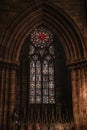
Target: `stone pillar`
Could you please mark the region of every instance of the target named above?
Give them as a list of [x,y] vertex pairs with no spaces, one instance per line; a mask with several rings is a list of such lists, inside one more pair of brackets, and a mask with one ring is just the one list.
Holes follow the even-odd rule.
[[16,78],[16,70],[15,65],[14,65],[7,63],[1,63],[0,66],[1,66],[0,69],[0,74],[1,78],[0,81],[1,79],[0,86],[0,130],[4,130],[8,129],[10,130],[14,130],[13,122],[12,117],[14,113],[15,103],[15,94]]
[[74,121],[76,130],[86,130],[87,128],[87,67],[85,63],[81,63],[74,65],[71,69],[71,74],[72,90],[72,95],[73,109]]
[[78,82],[78,95],[77,95],[79,99],[78,98],[79,111],[79,120],[80,124],[79,122],[80,130],[83,126],[83,102],[82,89],[83,89],[82,86],[82,80],[81,82],[82,78],[82,70],[79,66],[79,68],[77,68],[78,80],[77,84]]
[[11,72],[10,77],[11,75],[10,80],[11,80],[10,85],[10,106],[9,110],[10,116],[11,117],[9,121],[9,130],[15,130],[15,123],[14,119],[15,113],[15,104],[16,100],[15,102],[16,98],[16,89],[15,91],[17,83],[16,82],[16,75],[17,67],[15,66],[11,66]]
[[1,86],[2,90],[1,97],[1,107],[2,111],[1,122],[1,129],[4,130],[6,124],[5,119],[6,110],[5,112],[6,108],[5,110],[6,107],[6,100],[5,102],[6,96],[6,88],[7,90],[6,81],[6,74],[7,76],[6,69],[6,64],[3,64],[2,67],[2,82]]
[[82,106],[83,110],[82,108],[83,116],[83,130],[86,130],[87,128],[87,77],[86,76],[87,70],[86,66],[83,66],[81,74],[82,74],[82,92],[81,90],[83,102]]
[[86,96],[85,104],[86,108],[84,109],[86,109],[85,120],[85,125],[87,130],[87,65],[86,65],[84,70],[85,74],[85,98]]
[[78,88],[77,83],[77,79],[76,75],[77,77],[76,70],[75,68],[71,68],[71,77],[72,91],[72,96],[73,110],[73,114],[74,118],[75,128],[77,130],[79,130],[79,113],[78,100]]
[[4,112],[3,117],[4,115],[3,124],[3,130],[5,130],[7,128],[7,124],[9,115],[8,111],[9,101],[9,92],[10,82],[9,69],[9,65],[5,65],[5,68],[6,76],[4,80],[5,84],[4,97]]
[[1,96],[2,92],[2,67],[0,63],[0,128],[1,130],[1,126],[2,114],[2,105],[1,98],[2,94]]
[[79,96],[78,94],[79,99],[78,104],[79,102],[79,117],[80,125],[79,123],[80,130],[84,130],[87,129],[87,113],[86,115],[87,107],[87,81],[86,83],[87,78],[86,75],[87,71],[86,73],[86,68],[85,64],[81,64],[81,66],[80,64],[77,71],[78,71],[79,82],[78,83],[79,87],[78,88]]
[[3,128],[3,118],[4,116],[3,117],[4,109],[4,95],[5,83],[4,78],[5,80],[5,71],[4,66],[3,68],[1,64],[1,84],[0,88],[1,86],[0,97],[0,129],[2,130]]

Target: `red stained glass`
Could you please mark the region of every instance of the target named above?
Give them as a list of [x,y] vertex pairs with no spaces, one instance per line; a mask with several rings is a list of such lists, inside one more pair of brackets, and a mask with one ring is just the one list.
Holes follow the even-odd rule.
[[50,45],[53,41],[53,36],[52,32],[48,29],[44,27],[41,26],[41,27],[36,28],[31,34],[31,42],[36,46],[40,48],[45,48],[43,47],[49,46],[49,43]]
[[37,34],[37,39],[38,37],[39,41],[44,42],[45,41],[47,36],[46,35],[45,33],[41,33]]

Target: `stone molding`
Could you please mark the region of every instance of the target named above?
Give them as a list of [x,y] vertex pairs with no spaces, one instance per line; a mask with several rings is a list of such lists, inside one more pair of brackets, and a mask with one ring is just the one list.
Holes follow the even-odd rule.
[[82,60],[84,61],[80,61],[72,63],[67,65],[67,68],[71,70],[72,69],[78,69],[87,68],[87,60]]

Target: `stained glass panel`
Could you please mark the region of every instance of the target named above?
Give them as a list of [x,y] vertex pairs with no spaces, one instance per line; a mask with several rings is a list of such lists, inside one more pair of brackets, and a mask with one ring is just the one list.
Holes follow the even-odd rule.
[[49,103],[54,104],[55,102],[54,96],[49,96]]
[[30,95],[35,95],[35,88],[30,88]]
[[54,89],[54,67],[53,63],[49,63],[49,103],[55,103],[54,94],[55,96]]
[[50,54],[54,55],[54,50],[53,46],[50,46],[49,50],[50,52]]
[[30,63],[30,90],[29,91],[30,95],[29,100],[30,98],[30,103],[35,103],[35,62],[32,60]]
[[48,104],[48,96],[43,96],[43,102],[44,104]]
[[48,89],[46,88],[47,89],[43,89],[43,95],[48,95]]
[[54,81],[54,75],[52,74],[53,75],[49,75],[49,81]]
[[32,60],[30,63],[30,67],[32,68],[35,67],[35,62]]
[[49,91],[49,95],[52,96],[54,96],[54,89],[50,89]]
[[29,50],[29,55],[33,54],[35,50],[35,49],[31,44]]
[[44,89],[48,89],[48,82],[43,82],[43,89],[46,88]]
[[41,89],[37,88],[36,91],[36,95],[41,95]]
[[44,27],[38,27],[40,28],[36,28],[31,34],[31,41],[34,45],[38,47],[43,48],[50,45],[53,41],[53,36],[52,32],[48,29]]
[[49,88],[54,88],[54,82],[50,81],[49,82]]
[[30,82],[30,89],[33,88],[35,89],[35,82]]
[[[47,103],[48,101],[48,61],[46,60],[44,61],[42,67],[43,65],[43,97],[44,95],[43,99],[43,103]],[[46,96],[46,100],[45,98]]]
[[37,82],[39,83],[36,83],[36,88],[41,88],[41,82]]
[[35,103],[35,96],[32,95],[28,98],[30,99],[30,103]]
[[37,61],[36,64],[36,103],[41,103],[41,65],[40,61]]
[[[54,100],[55,93],[54,88],[54,66],[53,61],[54,51],[54,47],[52,45],[53,39],[53,35],[51,31],[45,27],[41,26],[39,27],[33,31],[32,30],[31,37],[31,45],[29,47],[29,57],[33,60],[30,60],[30,72],[29,70],[30,76],[30,80],[29,78],[30,86],[30,92],[29,96],[30,94],[29,100],[30,98],[30,103],[35,103],[37,104],[42,103],[46,104],[51,103],[51,104],[55,103],[55,98]],[[47,50],[46,48],[47,46]]]
[[41,103],[41,96],[36,96],[36,103]]
[[38,56],[36,55],[34,55],[33,58],[34,61],[37,61],[38,60]]

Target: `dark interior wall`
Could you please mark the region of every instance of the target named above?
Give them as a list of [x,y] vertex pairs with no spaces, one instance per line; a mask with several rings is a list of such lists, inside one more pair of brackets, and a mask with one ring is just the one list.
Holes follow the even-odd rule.
[[[63,9],[66,13],[67,11],[67,14],[75,20],[75,22],[77,22],[83,25],[85,24],[85,19],[87,19],[83,16],[85,16],[85,4],[84,6],[85,2],[84,0],[75,0],[77,1],[73,0],[74,1],[67,0],[63,1],[57,0],[52,1],[54,0],[47,0],[49,1]],[[31,5],[29,4],[34,3],[40,4],[38,3],[41,1],[37,0],[33,1],[33,2],[29,0],[24,0],[26,1],[22,0],[21,1],[19,0],[1,0],[0,3],[0,9],[2,9],[3,13],[1,14],[5,13],[6,6],[8,11],[10,14],[12,8],[14,11],[14,7],[17,11],[18,10],[20,9],[18,8],[19,6],[21,11],[24,7]]]
[[[0,105],[1,105],[0,110],[0,126],[1,130],[6,130],[6,129],[5,125],[9,127],[7,129],[13,128],[13,122],[12,118],[10,118],[14,113],[14,109],[15,93],[19,95],[20,89],[21,88],[17,88],[18,91],[16,93],[14,89],[15,87],[15,82],[16,84],[15,78],[19,78],[20,76],[19,72],[18,74],[18,69],[16,69],[15,64],[16,63],[11,63],[11,61],[4,61],[3,57],[4,57],[6,50],[7,48],[8,50],[7,44],[7,42],[5,46],[2,45],[2,37],[4,41],[4,37],[6,33],[7,34],[10,26],[18,16],[20,16],[21,12],[22,12],[27,9],[25,8],[29,8],[33,5],[31,4],[37,4],[37,6],[40,2],[40,0],[30,1],[21,1],[12,0],[14,1],[8,0],[2,0],[4,1],[0,1],[0,43],[0,58],[3,58],[1,59],[0,60],[0,66],[1,80],[0,84],[1,86],[0,90],[1,88],[0,94],[1,92],[0,98],[1,96]],[[67,80],[72,82],[72,93],[74,95],[73,98],[73,106],[76,126],[76,130],[86,130],[87,116],[86,117],[87,111],[87,106],[84,106],[87,104],[86,99],[87,99],[84,93],[86,91],[87,93],[85,86],[87,86],[87,79],[86,81],[87,75],[87,65],[86,61],[87,55],[85,55],[84,59],[83,57],[84,62],[82,63],[78,62],[78,64],[70,65],[71,69],[70,71],[72,78],[70,81],[70,73]],[[55,5],[59,7],[73,20],[73,24],[76,24],[79,29],[84,41],[85,47],[87,47],[87,37],[86,33],[87,29],[86,24],[86,15],[84,1],[82,0],[71,0],[73,1],[67,0],[62,1],[60,0],[56,0],[52,1],[52,0],[50,1]],[[21,84],[18,81],[16,87],[17,87]],[[15,97],[18,99],[15,101],[19,101],[20,99],[20,97]],[[19,102],[17,102],[17,108],[19,108]],[[67,94],[69,96],[68,94],[72,95],[71,94],[71,93],[68,93],[70,91],[67,91]],[[61,77],[65,76],[67,75],[65,75],[61,74]],[[17,71],[17,75],[15,76],[16,71]],[[66,74],[66,70],[64,70],[65,74]],[[14,31],[15,30],[12,30],[12,34]],[[65,81],[61,78],[64,83]],[[69,102],[71,101],[69,97]],[[63,67],[60,64],[61,68]],[[56,14],[55,12],[55,16],[56,18]],[[81,115],[79,114],[80,112],[81,114]],[[10,94],[10,99],[9,97]],[[47,0],[49,1],[51,0]]]
[[[72,0],[74,1],[67,0],[63,1],[57,0],[51,0],[49,1],[58,6],[66,12],[75,22],[79,27],[82,30],[84,27],[86,23],[85,10],[84,0]],[[28,6],[28,8],[30,4],[31,6],[31,3],[35,3],[39,4],[39,0],[36,0],[32,2],[28,0],[24,2],[23,0],[22,1],[16,0],[4,0],[2,4],[2,1],[0,1],[0,21],[2,24],[6,24],[10,23],[10,22],[14,16],[16,16],[21,11]]]
[[[0,35],[1,35],[0,39],[1,41],[4,35],[7,31],[11,24],[16,18],[17,17],[21,14],[21,12],[27,8],[31,7],[33,3],[35,6],[35,4],[39,5],[40,1],[38,0],[33,1],[33,2],[28,0],[26,1],[12,0],[14,1],[10,0],[3,0],[5,1],[0,1]],[[65,1],[55,0],[53,1],[47,0],[53,3],[55,5],[59,7],[65,12],[67,13],[67,14],[73,21],[79,29],[81,33],[82,37],[83,37],[85,42],[84,43],[86,47],[87,45],[87,39],[86,34],[87,30],[86,25],[86,10],[85,5],[86,5],[84,1],[85,0],[72,0],[74,1],[66,0]],[[5,50],[6,48],[2,45]],[[56,16],[58,14],[55,14],[55,18]]]

